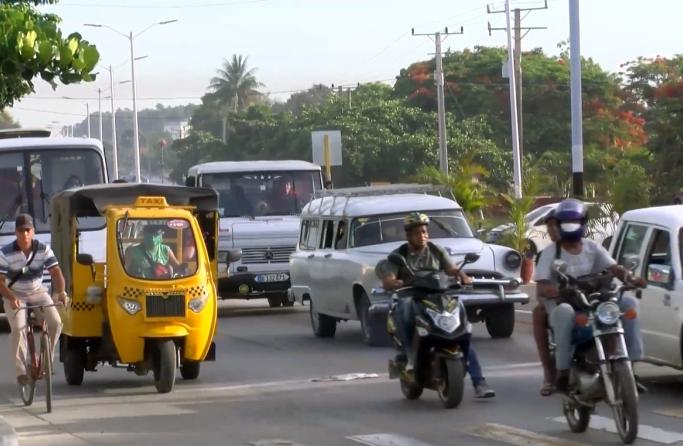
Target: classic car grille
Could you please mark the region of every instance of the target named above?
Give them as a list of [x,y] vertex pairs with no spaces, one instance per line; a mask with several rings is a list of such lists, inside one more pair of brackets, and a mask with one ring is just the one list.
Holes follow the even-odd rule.
[[274,247],[270,248],[242,248],[242,255],[241,260],[242,264],[274,263],[287,263],[291,254],[297,249],[294,247]]
[[465,273],[469,276],[473,278],[482,279],[502,279],[503,275],[497,272],[477,270],[469,270],[465,269]]
[[167,296],[159,295],[146,295],[146,317],[181,317],[185,316],[185,296],[181,294],[176,294]]

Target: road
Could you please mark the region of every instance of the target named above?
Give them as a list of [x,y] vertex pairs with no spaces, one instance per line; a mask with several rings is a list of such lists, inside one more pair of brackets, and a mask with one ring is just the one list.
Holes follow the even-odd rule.
[[[394,353],[388,348],[372,348],[363,346],[358,323],[342,323],[335,339],[324,340],[313,338],[308,321],[308,307],[269,309],[263,299],[249,302],[221,302],[220,321],[217,337],[217,362],[204,364],[200,378],[193,382],[178,381],[173,394],[157,395],[149,377],[139,377],[124,370],[105,368],[95,373],[87,373],[82,387],[66,386],[60,366],[56,377],[54,413],[45,415],[43,395],[38,395],[32,407],[21,407],[13,377],[13,366],[6,360],[0,361],[0,415],[16,429],[22,446],[67,445],[229,445],[351,446],[360,444],[378,446],[524,445],[559,446],[601,444],[620,444],[617,435],[606,431],[613,426],[606,406],[601,406],[586,434],[571,434],[562,418],[560,397],[543,398],[538,394],[541,376],[531,336],[529,308],[520,307],[515,333],[511,339],[490,340],[481,325],[475,327],[474,339],[488,379],[499,395],[493,400],[474,400],[469,382],[463,403],[455,410],[444,410],[435,393],[427,390],[419,401],[404,401],[397,382],[388,380],[385,361]],[[638,445],[683,444],[683,376],[670,369],[645,366],[638,369],[651,391],[640,398],[641,434]],[[338,376],[353,373],[371,374],[363,379],[344,381]],[[0,351],[7,359],[8,335],[0,334]]]

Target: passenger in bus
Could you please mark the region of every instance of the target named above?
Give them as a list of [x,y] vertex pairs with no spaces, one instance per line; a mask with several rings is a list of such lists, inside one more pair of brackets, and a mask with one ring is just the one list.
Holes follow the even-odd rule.
[[80,178],[76,175],[72,175],[65,181],[63,189],[67,189],[84,186]]

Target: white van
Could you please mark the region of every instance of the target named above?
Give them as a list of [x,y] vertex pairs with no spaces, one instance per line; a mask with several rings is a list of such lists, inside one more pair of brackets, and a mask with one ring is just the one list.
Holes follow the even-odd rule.
[[288,293],[290,286],[289,257],[296,249],[298,238],[301,211],[316,192],[322,190],[322,178],[320,166],[304,161],[289,160],[285,161],[235,161],[213,162],[193,166],[188,170],[187,186],[210,187],[219,193],[220,230],[219,247],[219,265],[226,265],[229,249],[242,249],[241,260],[230,264],[227,271],[219,271],[219,295],[223,298],[267,298],[271,307],[293,305]]

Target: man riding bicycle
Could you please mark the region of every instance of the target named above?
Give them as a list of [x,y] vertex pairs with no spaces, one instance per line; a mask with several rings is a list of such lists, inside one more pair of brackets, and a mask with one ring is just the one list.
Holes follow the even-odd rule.
[[27,306],[46,306],[35,312],[36,316],[46,322],[53,352],[59,339],[62,327],[61,318],[53,305],[53,300],[42,283],[44,270],[48,270],[52,280],[53,295],[59,303],[66,304],[65,281],[57,260],[50,247],[35,239],[35,230],[32,216],[20,213],[15,219],[15,230],[16,240],[0,248],[0,294],[3,298],[5,311],[11,330],[11,349],[12,359],[15,363],[18,384],[26,384],[29,380],[23,359],[26,354],[26,340],[24,336],[25,325],[27,320],[25,311],[20,311]]

